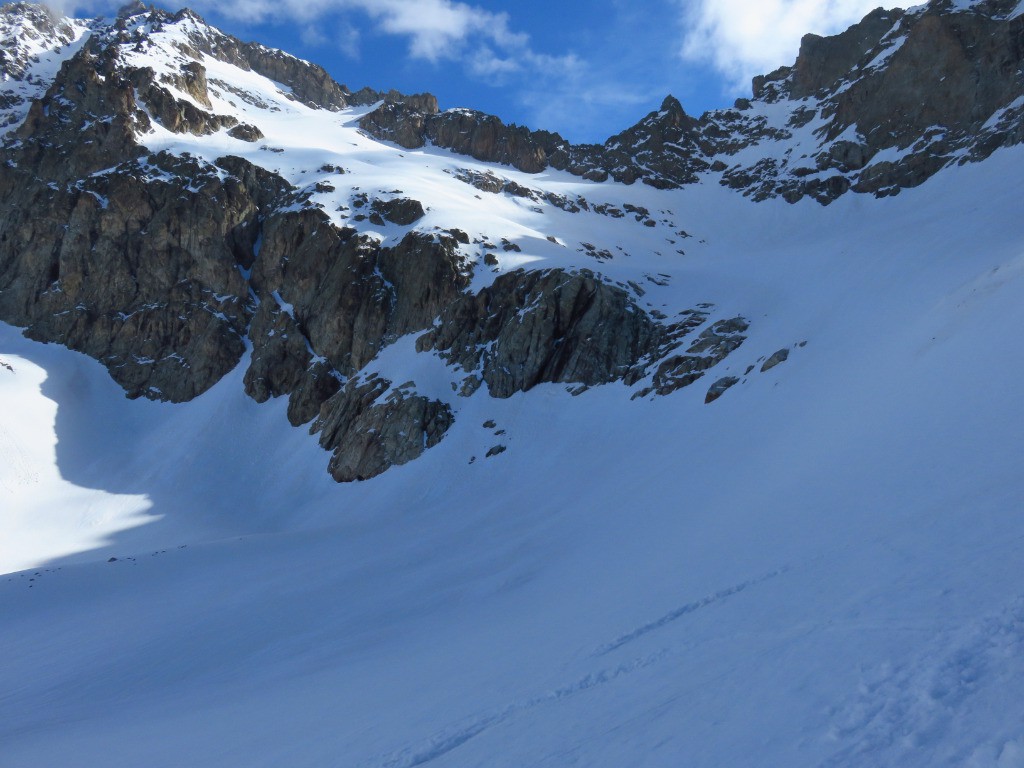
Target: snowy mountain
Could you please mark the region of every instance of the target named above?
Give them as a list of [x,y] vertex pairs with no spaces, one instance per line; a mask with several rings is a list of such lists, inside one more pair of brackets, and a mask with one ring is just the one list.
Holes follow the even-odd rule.
[[0,154],[0,459],[0,765],[562,766],[1024,766],[1024,629],[1021,405],[1024,233],[1019,201],[1024,168],[1024,5],[1003,0],[940,1],[903,12],[878,10],[836,38],[805,37],[795,64],[755,80],[753,98],[693,119],[675,99],[603,145],[579,146],[466,109],[440,111],[433,96],[348,90],[314,65],[219,32],[194,14],[130,7],[113,20],[64,20],[36,5],[0,8],[3,143]]

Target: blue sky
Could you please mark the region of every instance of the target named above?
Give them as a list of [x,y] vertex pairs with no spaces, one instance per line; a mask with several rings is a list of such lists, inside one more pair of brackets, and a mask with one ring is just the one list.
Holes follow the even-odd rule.
[[[666,94],[674,94],[691,114],[731,104],[735,97],[749,95],[750,77],[794,61],[803,32],[829,34],[841,31],[878,5],[878,0],[531,0],[235,0],[192,0],[191,6],[213,24],[238,37],[278,47],[324,66],[336,79],[354,90],[364,86],[408,92],[433,91],[443,107],[471,107],[498,115],[507,121],[555,131],[574,141],[602,141],[658,107]],[[105,10],[103,0],[86,0],[86,5],[66,0],[78,14]],[[886,5],[912,5],[905,0]]]

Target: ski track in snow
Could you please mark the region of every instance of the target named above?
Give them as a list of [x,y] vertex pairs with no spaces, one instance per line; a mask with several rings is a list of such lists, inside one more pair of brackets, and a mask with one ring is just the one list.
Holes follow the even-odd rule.
[[[406,748],[395,754],[376,759],[365,765],[378,765],[384,768],[412,768],[430,763],[449,754],[489,729],[534,708],[566,699],[618,680],[637,671],[658,663],[671,653],[667,648],[644,657],[589,673],[571,683],[541,695],[511,704],[497,713],[474,719],[470,723],[447,728],[424,741],[420,746]],[[602,646],[591,657],[605,656],[642,637],[696,612],[785,574],[790,569],[783,567],[688,603]]]
[[655,664],[667,655],[665,651],[610,668],[606,668],[586,675],[569,684],[538,696],[513,703],[498,713],[474,719],[470,723],[451,727],[425,740],[420,746],[407,748],[395,754],[373,760],[369,765],[379,765],[383,768],[412,768],[430,763],[449,754],[491,728],[535,708],[558,702],[618,680],[635,672]]
[[699,600],[688,603],[668,613],[656,620],[640,627],[599,648],[594,655],[600,656],[605,655],[649,633],[662,628],[671,623],[683,617],[709,606],[727,599],[752,587],[783,575],[789,568],[781,568],[761,576],[718,591]]

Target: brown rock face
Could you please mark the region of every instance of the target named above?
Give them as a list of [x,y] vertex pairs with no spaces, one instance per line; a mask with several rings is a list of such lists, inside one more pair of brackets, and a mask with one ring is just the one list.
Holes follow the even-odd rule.
[[1015,99],[1021,92],[1020,66],[1024,59],[1024,19],[1006,23],[974,14],[945,15],[925,14],[908,31],[905,42],[893,55],[885,68],[855,84],[837,100],[832,133],[840,132],[844,126],[855,125],[873,146],[907,146],[933,126],[939,125],[961,132],[984,122],[1000,107]]
[[[816,169],[836,172],[831,178],[800,180],[801,169],[777,169],[773,179],[750,179],[750,185],[759,187],[758,196],[782,195],[793,202],[807,194],[826,203],[848,190],[886,195],[920,184],[952,161],[959,149],[975,160],[982,159],[997,148],[1024,141],[1024,110],[1009,107],[1024,93],[1024,18],[1007,16],[1015,6],[1002,0],[977,3],[968,11],[954,13],[948,3],[936,2],[910,12],[876,10],[845,33],[831,38],[805,37],[796,65],[755,81],[755,89],[768,101],[789,97],[800,98],[813,94],[821,98],[820,113],[828,121],[822,132],[822,150],[816,157]],[[904,152],[898,160],[870,162],[880,150],[894,148]],[[840,139],[853,127],[859,140]]]
[[371,135],[384,141],[392,142],[409,150],[424,146],[426,142],[426,124],[429,113],[425,113],[401,103],[386,103],[362,118],[359,124],[361,128]]
[[708,390],[705,397],[705,404],[709,404],[720,398],[726,391],[740,382],[738,377],[729,376],[721,378],[715,381]]
[[[0,179],[0,199],[19,201],[0,242],[0,316],[27,328],[32,337],[61,343],[100,359],[131,396],[145,395],[177,401],[190,399],[208,388],[240,360],[248,318],[247,289],[237,267],[256,208],[251,194],[235,179],[220,180],[208,170],[194,163],[189,169],[200,188],[189,201],[170,185],[149,185],[126,170],[92,178],[85,190],[55,191],[41,185],[17,185],[18,179]],[[179,160],[155,156],[149,168],[181,169]],[[45,217],[27,212],[46,209]]]
[[861,21],[838,35],[827,37],[810,34],[803,36],[798,57],[791,71],[791,80],[790,94],[795,98],[804,98],[834,85],[849,74],[862,60],[867,52],[873,49],[903,15],[902,10],[887,11],[879,7]]
[[614,180],[630,183],[638,179],[659,188],[670,188],[697,181],[697,173],[707,169],[709,164],[702,157],[700,123],[686,113],[678,100],[668,95],[657,112],[652,112],[632,128],[609,139],[603,148],[601,165]]
[[[132,71],[129,75],[133,88],[150,113],[162,126],[175,133],[191,133],[197,135],[207,135],[228,127],[237,126],[238,120],[232,116],[212,114],[196,107],[189,101],[175,98],[169,90],[156,83],[154,70],[147,68]],[[200,80],[193,72],[193,78],[182,82],[182,88],[191,91],[198,100],[210,104],[206,89],[205,72]],[[202,90],[198,90],[201,83]]]
[[383,224],[384,220],[403,226],[407,226],[413,224],[425,215],[423,205],[419,201],[407,198],[397,198],[390,200],[374,200],[371,205],[372,212],[380,219],[375,223]]
[[256,312],[249,329],[250,336],[261,341],[260,345],[254,345],[250,362],[244,378],[244,383],[247,393],[258,402],[264,402],[271,398],[290,394],[301,386],[312,361],[308,342],[293,317],[279,306],[276,301],[271,298],[262,302]]
[[482,160],[510,165],[529,173],[541,172],[548,164],[548,151],[558,139],[554,134],[537,134],[523,127],[505,124],[498,118],[473,111],[459,110],[444,113],[426,122],[426,136],[433,144]]

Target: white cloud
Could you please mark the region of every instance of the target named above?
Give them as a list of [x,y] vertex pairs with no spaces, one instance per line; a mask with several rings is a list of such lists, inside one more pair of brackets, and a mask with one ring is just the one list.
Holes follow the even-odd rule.
[[[407,39],[411,58],[433,62],[448,59],[466,59],[478,75],[521,68],[538,55],[531,49],[528,35],[513,31],[507,13],[495,12],[454,0],[233,0],[229,2],[214,0],[196,0],[193,5],[199,10],[214,10],[229,17],[247,21],[301,22],[310,30],[315,29],[314,22],[330,14],[350,12],[364,15],[381,32]],[[481,57],[479,51],[482,47],[491,52]],[[481,65],[473,64],[482,58],[487,62]],[[558,63],[559,59],[551,57],[548,63]]]
[[[378,32],[406,40],[410,58],[435,63],[445,60],[459,62],[468,75],[492,85],[503,86],[518,84],[519,101],[526,103],[541,95],[548,97],[564,83],[578,83],[586,74],[585,64],[574,54],[551,55],[533,49],[529,35],[515,30],[507,13],[493,11],[456,0],[230,0],[193,0],[192,6],[201,12],[211,10],[228,17],[248,22],[272,22],[299,25],[305,43],[319,45],[333,45],[352,58],[359,58],[360,34],[358,26],[368,24]],[[340,17],[342,24],[336,37],[328,32]],[[577,91],[575,101],[581,98]]]
[[735,91],[745,91],[754,75],[766,73],[795,60],[801,37],[810,32],[822,35],[837,34],[862,18],[881,3],[888,7],[907,7],[920,4],[923,0],[682,0],[685,35],[681,51],[685,59],[710,64],[724,76]]
[[355,60],[359,60],[361,53],[360,47],[361,39],[361,35],[358,28],[348,23],[342,23],[337,28],[336,35],[332,41],[334,46],[350,59]]

